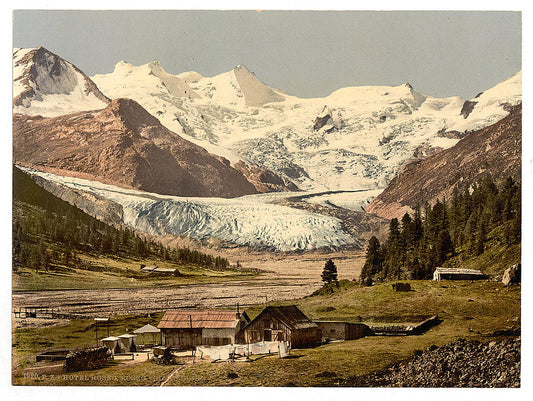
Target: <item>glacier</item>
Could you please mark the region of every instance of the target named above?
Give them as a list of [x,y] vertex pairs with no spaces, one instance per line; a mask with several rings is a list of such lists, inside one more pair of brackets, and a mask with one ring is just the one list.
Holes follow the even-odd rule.
[[[273,250],[282,252],[327,248],[332,249],[359,246],[360,242],[344,229],[342,221],[336,218],[269,202],[284,197],[289,197],[291,193],[273,193],[245,196],[237,198],[201,198],[168,196],[119,187],[85,179],[57,175],[23,167],[18,167],[27,173],[80,192],[88,193],[115,203],[122,208],[122,219],[124,224],[141,231],[157,236],[172,235],[192,238],[204,242],[216,239],[225,243],[251,247],[255,249]],[[369,195],[364,192],[356,194],[360,202]],[[294,194],[303,195],[299,192]]]

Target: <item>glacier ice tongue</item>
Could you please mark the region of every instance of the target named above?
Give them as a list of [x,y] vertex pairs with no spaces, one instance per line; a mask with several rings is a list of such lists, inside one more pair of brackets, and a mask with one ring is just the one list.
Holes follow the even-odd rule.
[[24,168],[27,172],[72,189],[89,193],[119,204],[123,209],[123,223],[144,232],[155,235],[174,235],[188,237],[200,240],[207,240],[213,237],[225,242],[244,246],[281,251],[309,250],[323,248],[337,248],[356,244],[356,239],[347,233],[339,219],[285,206],[268,203],[269,196],[260,195],[229,199],[221,198],[190,198],[167,196],[122,188],[98,182],[78,178],[61,176]]

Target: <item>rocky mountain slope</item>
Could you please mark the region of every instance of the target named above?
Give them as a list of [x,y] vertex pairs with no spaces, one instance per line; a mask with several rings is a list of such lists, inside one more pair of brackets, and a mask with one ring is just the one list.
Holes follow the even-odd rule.
[[226,157],[233,165],[241,161],[276,173],[285,183],[291,182],[300,189],[318,191],[384,188],[406,161],[427,156],[435,151],[451,147],[468,131],[487,126],[508,115],[508,107],[521,101],[521,72],[467,102],[458,97],[436,98],[422,94],[408,84],[396,86],[374,86],[342,88],[323,98],[301,99],[268,87],[244,66],[238,66],[228,72],[207,78],[194,71],[175,75],[165,72],[158,62],[137,66],[124,62],[119,62],[112,73],[95,75],[92,80],[111,98],[124,97],[135,99],[166,126],[212,152]]
[[411,163],[407,166],[393,179],[388,187],[367,206],[366,211],[387,218],[400,217],[406,212],[412,212],[413,208],[426,202],[433,202],[439,199],[450,198],[455,188],[463,189],[476,182],[484,176],[490,174],[496,182],[501,181],[510,176],[519,181],[521,176],[522,116],[522,106],[518,105],[508,109],[511,111],[509,115],[491,126],[470,133],[453,147],[438,153],[423,160]]
[[13,56],[13,105],[15,113],[38,115],[49,117],[80,111],[99,109],[106,107],[110,100],[101,92],[90,78],[74,65],[62,59],[55,54],[42,47],[34,49],[14,49]]
[[233,197],[257,192],[254,186],[237,170],[231,167],[227,160],[209,153],[204,149],[182,138],[160,124],[158,120],[131,99],[115,99],[104,110],[83,112],[48,118],[15,114],[13,128],[13,153],[14,163],[47,171],[52,171],[67,175],[82,177],[132,188],[172,195]]

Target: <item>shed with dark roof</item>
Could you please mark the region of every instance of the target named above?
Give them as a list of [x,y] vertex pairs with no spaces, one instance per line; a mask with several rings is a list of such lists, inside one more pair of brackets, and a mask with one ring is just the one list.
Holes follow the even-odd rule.
[[169,347],[182,350],[193,349],[199,345],[212,345],[216,346],[236,343],[237,336],[243,328],[250,320],[245,312],[239,312],[223,310],[206,310],[179,309],[166,312],[157,327],[161,330],[162,341],[163,345]]
[[313,322],[302,312],[295,306],[268,306],[254,319],[243,330],[244,341],[247,343],[253,343],[263,341],[288,341],[293,349],[294,348],[315,345],[321,342],[321,331],[317,324]]

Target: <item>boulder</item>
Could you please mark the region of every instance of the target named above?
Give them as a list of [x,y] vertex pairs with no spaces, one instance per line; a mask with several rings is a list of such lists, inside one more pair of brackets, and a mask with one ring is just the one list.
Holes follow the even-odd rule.
[[411,287],[409,283],[393,283],[392,285],[393,291],[400,292],[407,292],[411,291]]
[[512,284],[516,284],[521,282],[521,264],[519,263],[508,268],[504,273],[502,279],[502,283],[507,286]]

